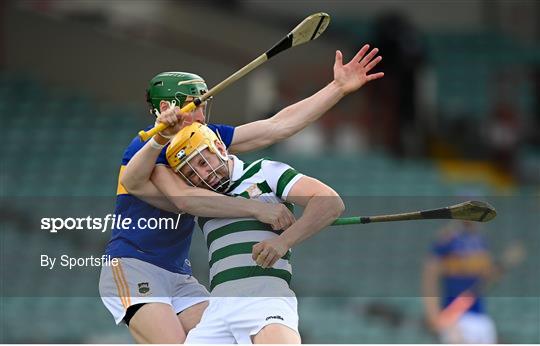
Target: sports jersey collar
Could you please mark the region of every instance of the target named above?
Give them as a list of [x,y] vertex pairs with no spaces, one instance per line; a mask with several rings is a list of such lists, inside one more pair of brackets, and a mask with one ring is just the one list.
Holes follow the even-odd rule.
[[244,162],[237,157],[233,155],[229,155],[229,156],[233,161],[233,170],[231,176],[231,183],[241,178],[244,168]]

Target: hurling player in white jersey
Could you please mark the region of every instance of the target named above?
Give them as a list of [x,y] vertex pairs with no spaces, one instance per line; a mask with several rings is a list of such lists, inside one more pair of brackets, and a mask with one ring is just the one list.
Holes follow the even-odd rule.
[[[156,121],[167,123],[170,127],[140,146],[123,168],[119,182],[135,201],[142,201],[160,210],[165,205],[175,211],[194,215],[217,216],[223,217],[232,215],[236,217],[256,214],[261,221],[270,223],[275,229],[283,229],[294,220],[293,215],[280,204],[269,205],[265,213],[259,212],[263,203],[224,196],[205,198],[215,192],[190,187],[161,160],[165,158],[163,147],[169,142],[168,136],[175,134],[180,128],[194,121],[205,122],[204,112],[199,107],[197,113],[183,114],[168,101],[156,95],[154,108],[159,108],[160,115]],[[342,53],[337,50],[333,70],[333,80],[314,94],[283,109],[270,118],[243,125],[233,129],[234,135],[219,131],[231,152],[244,152],[266,147],[296,133],[318,119],[344,97],[356,91],[368,82],[384,77],[382,72],[371,73],[382,58],[375,47],[370,51],[369,45],[364,45],[349,62],[344,63]],[[184,310],[173,301],[193,301],[202,297],[187,290],[188,286],[176,279],[172,286],[149,270],[144,272],[156,277],[153,293],[156,287],[170,288],[163,294],[167,304],[156,303],[153,296],[136,297],[141,304],[134,304],[133,292],[141,291],[138,283],[146,284],[150,279],[132,280],[134,287],[123,294],[118,290],[112,277],[108,281],[110,288],[105,295],[115,300],[114,316],[128,325],[137,342],[156,343],[180,343],[184,341],[186,333],[199,321],[207,302],[198,303]],[[157,253],[151,245],[156,239],[149,237],[138,248],[150,249],[149,253]],[[153,86],[168,89],[165,82],[154,81]],[[137,211],[135,205],[125,204],[130,211]],[[186,232],[191,234],[192,227],[185,232],[174,232],[179,237]],[[124,297],[130,297],[125,305],[120,302]],[[185,220],[194,221],[191,216],[185,214]],[[185,255],[190,248],[183,247]],[[137,246],[130,246],[138,253]],[[175,95],[175,87],[169,90]],[[182,105],[186,99],[176,105]],[[257,208],[251,208],[256,203]]]
[[186,343],[208,344],[251,343],[299,343],[297,303],[294,293],[289,288],[292,272],[290,262],[291,248],[330,225],[344,210],[343,202],[335,191],[318,180],[301,174],[286,164],[263,159],[247,164],[235,156],[228,154],[224,144],[208,127],[199,123],[194,123],[178,132],[167,150],[167,159],[172,169],[191,185],[243,198],[255,199],[269,203],[294,203],[304,207],[303,215],[291,226],[282,231],[273,230],[270,226],[251,218],[200,218],[198,222],[204,234],[209,253],[211,300],[200,322],[188,335]]

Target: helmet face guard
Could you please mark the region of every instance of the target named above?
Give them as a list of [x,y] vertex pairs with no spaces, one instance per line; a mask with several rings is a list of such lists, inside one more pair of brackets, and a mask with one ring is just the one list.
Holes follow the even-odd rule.
[[[193,152],[178,169],[177,172],[184,180],[194,187],[200,187],[218,192],[224,192],[228,188],[230,181],[230,174],[227,163],[221,156],[213,153],[209,150],[210,155],[216,155],[219,160],[219,164],[215,167],[210,163],[203,153],[204,150],[209,148],[202,147],[200,148],[196,148]],[[201,174],[193,162],[204,162],[201,166],[206,169],[207,166],[210,172],[205,176]],[[224,173],[222,176],[218,173],[221,169]],[[195,176],[199,179],[194,179]]]
[[[221,152],[219,146],[225,147],[218,135],[217,135],[205,125],[198,123],[193,123],[177,133],[171,142],[166,153],[167,160],[172,169],[180,175],[186,182],[195,187],[200,187],[219,192],[223,192],[228,188],[230,180],[230,173],[227,161],[229,159],[226,152]],[[209,161],[214,161],[210,155],[215,155],[218,159],[218,163],[213,164]]]

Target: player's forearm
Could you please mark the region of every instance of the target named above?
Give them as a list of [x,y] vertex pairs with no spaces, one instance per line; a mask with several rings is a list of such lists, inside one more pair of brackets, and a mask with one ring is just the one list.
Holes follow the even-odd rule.
[[280,125],[275,127],[275,137],[276,141],[292,136],[306,127],[313,122],[317,120],[343,98],[345,94],[336,84],[335,82],[331,82],[323,88],[313,95],[287,107],[277,113],[271,120]]
[[328,192],[322,195],[315,195],[309,199],[302,216],[290,227],[280,235],[283,239],[289,248],[291,248],[319,232],[332,223],[342,214],[345,209],[343,201],[337,194],[333,196],[328,196]]
[[258,218],[264,209],[264,203],[252,200],[241,198],[228,197],[205,189],[190,187],[186,187],[176,193],[167,196],[170,201],[177,207],[183,211],[192,215],[204,217],[226,218],[241,217]]
[[264,148],[292,136],[305,128],[310,124],[318,119],[327,111],[331,108],[346,94],[337,86],[335,82],[332,82],[313,95],[307,98],[285,108],[270,118],[243,125],[236,128],[232,143],[230,149],[231,152],[242,153]]
[[258,219],[267,210],[264,203],[252,200],[230,197],[208,190],[187,185],[181,178],[168,167],[162,166],[156,166],[152,173],[151,181],[164,196],[179,209],[185,212],[196,216],[209,217],[254,217]]
[[[130,160],[125,169],[121,178],[121,184],[131,193],[135,192],[149,182],[155,166],[155,163],[161,151],[162,150],[151,145],[149,140]],[[154,138],[157,144],[163,145],[167,143],[168,139],[157,135]]]

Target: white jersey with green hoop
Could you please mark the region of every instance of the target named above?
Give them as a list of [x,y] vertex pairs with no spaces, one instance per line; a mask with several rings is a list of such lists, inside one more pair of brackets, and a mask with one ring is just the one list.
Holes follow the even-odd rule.
[[[209,252],[210,284],[210,290],[213,291],[219,284],[239,282],[245,285],[246,279],[255,278],[263,278],[283,280],[287,283],[287,288],[293,274],[290,263],[291,250],[275,263],[273,267],[264,269],[258,266],[252,258],[252,246],[260,242],[275,237],[282,231],[273,231],[271,226],[250,218],[205,218],[199,217],[198,223],[204,235]],[[250,164],[246,164],[236,157],[231,155],[234,165],[230,187],[227,193],[229,195],[261,200],[267,203],[284,203],[291,188],[303,175],[284,163],[262,159],[256,161]]]

